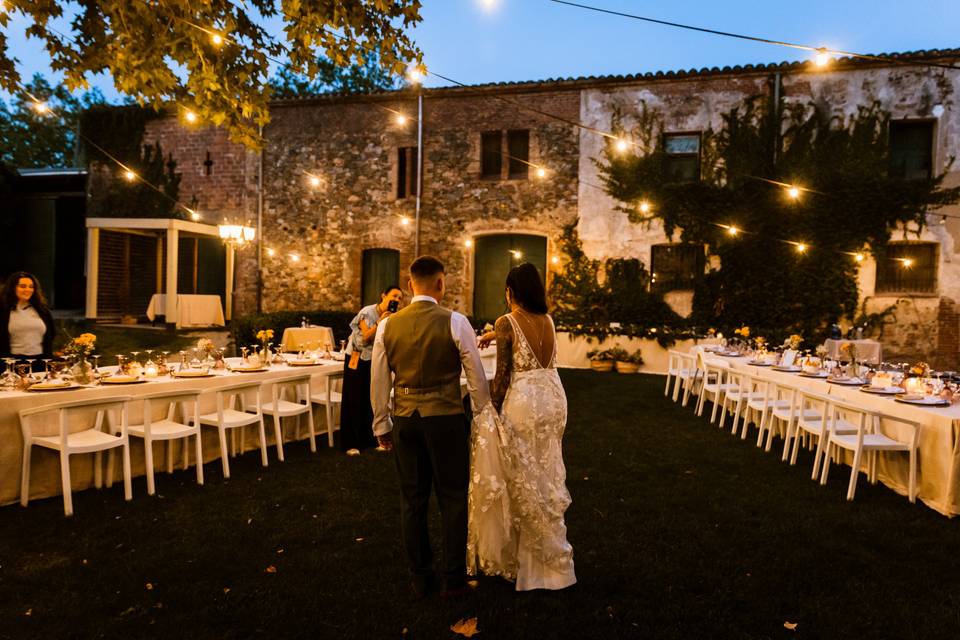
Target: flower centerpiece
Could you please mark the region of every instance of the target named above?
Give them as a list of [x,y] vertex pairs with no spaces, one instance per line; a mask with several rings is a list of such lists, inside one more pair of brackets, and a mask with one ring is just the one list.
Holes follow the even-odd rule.
[[858,376],[857,355],[857,348],[855,342],[850,341],[842,344],[841,349],[841,353],[846,355],[849,359],[849,363],[847,367],[847,375],[852,378]]
[[928,363],[920,361],[913,364],[907,370],[905,379],[903,381],[903,387],[907,393],[917,393],[924,394],[927,390],[927,383],[930,376],[930,369]]
[[750,334],[750,327],[745,325],[734,330],[734,335],[737,336],[736,340],[739,345],[749,340]]
[[270,361],[270,356],[268,352],[268,345],[272,340],[274,336],[274,331],[271,329],[262,329],[256,332],[256,338],[260,343],[262,347],[262,353],[260,361],[268,365]]
[[803,341],[803,337],[798,334],[791,334],[784,343],[783,347],[789,349],[798,351]]
[[91,333],[83,333],[78,336],[70,340],[64,347],[62,352],[66,357],[71,358],[74,362],[70,369],[75,381],[81,384],[87,384],[91,382],[93,378],[93,370],[87,359],[94,353],[97,337]]
[[592,370],[600,372],[608,372],[612,370],[614,366],[614,358],[612,355],[610,350],[592,350],[586,354],[590,361]]

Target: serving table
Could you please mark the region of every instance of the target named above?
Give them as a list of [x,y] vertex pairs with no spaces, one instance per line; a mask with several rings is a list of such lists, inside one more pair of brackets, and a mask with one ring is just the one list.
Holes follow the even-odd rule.
[[[863,392],[859,386],[847,386],[831,383],[821,378],[806,377],[798,374],[773,370],[769,367],[750,365],[745,357],[736,358],[706,355],[708,361],[722,361],[735,370],[742,370],[759,378],[770,379],[777,383],[818,393],[864,409],[920,423],[919,450],[918,495],[923,502],[940,513],[950,516],[960,513],[960,405],[940,407],[915,405],[898,402],[891,397]],[[879,481],[903,495],[908,495],[909,465],[907,455],[892,454],[879,456],[877,465]],[[890,436],[903,440],[909,439],[909,426],[881,420],[880,431]]]
[[[274,365],[258,373],[214,372],[214,376],[203,378],[174,378],[166,376],[138,384],[89,386],[71,390],[35,392],[27,391],[0,391],[0,504],[9,504],[19,500],[23,439],[19,419],[19,410],[74,401],[91,400],[113,396],[133,396],[129,410],[129,419],[132,424],[141,419],[142,405],[137,398],[148,394],[198,389],[204,392],[200,399],[202,412],[216,411],[214,390],[245,380],[254,380],[268,384],[278,379],[306,373],[319,374],[312,379],[311,391],[329,390],[330,380],[343,370],[343,362],[338,360],[319,360],[316,365],[300,366]],[[56,453],[35,449],[31,461],[31,499],[60,495],[61,489],[59,460]],[[71,462],[72,482],[75,492],[94,485],[93,455],[77,455]],[[220,455],[217,429],[204,429],[202,439],[204,463],[218,459]],[[145,474],[143,444],[140,439],[131,438],[131,462],[134,476]],[[55,413],[51,411],[46,422],[33,421],[34,433],[53,435],[59,433]],[[245,440],[246,450],[258,447],[257,437],[251,432]],[[238,364],[238,359],[227,359],[228,365]],[[182,444],[178,441],[169,441],[178,449]],[[267,428],[268,446],[272,430]],[[175,451],[174,459],[180,459]]]
[[[225,322],[220,295],[213,295],[177,294],[177,313],[176,328],[193,327],[224,326]],[[152,322],[159,315],[164,315],[166,307],[166,294],[154,294],[151,299],[146,312],[148,319]]]
[[[332,328],[321,326],[313,326],[311,327],[289,327],[284,329],[281,341],[281,351],[286,352],[296,352],[300,350],[318,346],[321,348],[328,344],[332,348],[336,348]],[[311,343],[317,343],[312,346]]]
[[863,339],[859,340],[837,339],[827,339],[824,344],[827,350],[827,357],[834,360],[849,360],[844,355],[841,350],[844,345],[850,343],[856,346],[858,361],[871,364],[879,365],[882,361],[882,346],[879,341]]

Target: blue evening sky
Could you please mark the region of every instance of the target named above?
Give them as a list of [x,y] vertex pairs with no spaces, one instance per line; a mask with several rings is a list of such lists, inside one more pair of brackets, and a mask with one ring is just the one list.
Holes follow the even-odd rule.
[[[781,47],[679,30],[565,6],[545,0],[423,0],[423,22],[413,33],[430,69],[468,84],[684,69],[808,58],[806,53]],[[668,2],[645,0],[579,0],[585,4],[726,31],[865,53],[878,53],[936,48],[960,47],[960,0],[807,0],[788,2],[749,0],[679,0]],[[25,78],[37,72],[49,73],[46,54],[36,42],[24,39],[24,20],[16,17],[6,30]],[[110,99],[118,97],[108,77],[93,79]],[[444,84],[432,78],[427,85]]]

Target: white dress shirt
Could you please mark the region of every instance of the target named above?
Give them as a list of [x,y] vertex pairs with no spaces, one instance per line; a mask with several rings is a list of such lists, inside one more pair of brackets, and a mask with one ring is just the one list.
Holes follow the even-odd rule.
[[[489,387],[476,342],[477,340],[472,327],[465,316],[454,311],[451,316],[451,336],[460,353],[460,358],[467,381],[467,386],[475,415],[490,401]],[[392,431],[392,421],[390,415],[390,395],[393,384],[383,340],[384,329],[390,318],[380,320],[374,340],[371,368],[371,401],[374,412],[373,432],[379,437]],[[437,305],[437,300],[430,296],[418,295],[413,297],[411,303],[426,301]]]

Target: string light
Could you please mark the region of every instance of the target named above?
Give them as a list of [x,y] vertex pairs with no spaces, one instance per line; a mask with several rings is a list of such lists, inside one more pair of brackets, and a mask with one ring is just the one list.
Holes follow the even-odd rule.
[[200,214],[196,211],[185,207],[185,210],[189,213],[191,220],[195,221],[199,221],[201,218]]
[[947,216],[945,215],[943,215],[939,223],[941,225],[945,225],[947,222]]
[[823,68],[827,66],[832,60],[830,53],[826,48],[820,47],[816,52],[814,58],[814,62],[817,67]]
[[865,257],[863,253],[862,253],[857,252],[854,256],[854,260],[858,263],[860,263],[864,261]]
[[733,237],[737,236],[740,230],[735,226],[727,226],[727,234]]
[[123,174],[124,179],[128,181],[128,182],[132,182],[136,180],[137,176],[132,170],[126,169]]
[[423,73],[416,65],[411,65],[408,69],[406,74],[408,81],[412,84],[417,85],[423,82]]
[[622,153],[627,151],[629,147],[628,141],[622,138],[618,138],[614,143],[614,147],[616,151]]
[[558,264],[559,264],[560,260],[558,256],[553,256],[551,259],[551,263],[555,265]]
[[806,244],[802,243],[795,243],[794,242],[796,251],[801,254],[805,253],[807,251],[808,247]]
[[295,253],[291,253],[290,252],[289,257],[292,262],[299,262],[300,258],[301,257],[297,254]]
[[409,217],[405,216],[404,216],[400,218],[400,224],[403,226],[409,226],[409,225],[411,221]]
[[275,249],[271,248],[266,248],[266,252],[269,257],[274,257],[276,253]]
[[406,124],[408,120],[407,116],[403,114],[397,114],[396,119],[397,124],[401,126],[407,125]]
[[542,179],[546,177],[547,173],[546,169],[542,167],[538,167],[536,170],[536,175],[537,177]]
[[640,212],[646,214],[650,212],[652,207],[650,203],[646,200],[642,200],[639,204],[639,208]]
[[32,107],[37,114],[42,115],[47,115],[53,112],[51,109],[45,102],[39,100],[35,100],[32,105]]
[[184,118],[188,123],[192,124],[196,122],[198,118],[196,114],[191,110],[187,109],[184,114]]
[[799,188],[795,186],[790,186],[787,191],[788,196],[793,200],[799,199],[801,192]]
[[318,188],[321,186],[322,182],[321,178],[315,175],[310,174],[308,178],[309,185],[314,188]]
[[909,269],[913,264],[913,259],[909,258],[904,258],[900,260],[903,266],[903,267]]
[[464,246],[467,248],[471,248],[473,245],[473,241],[470,239],[468,239],[464,241]]
[[511,250],[510,252],[513,258],[518,260],[522,258],[523,257],[523,253],[521,251],[517,250]]
[[218,33],[213,32],[211,35],[210,39],[213,45],[218,47],[223,45],[225,39]]

